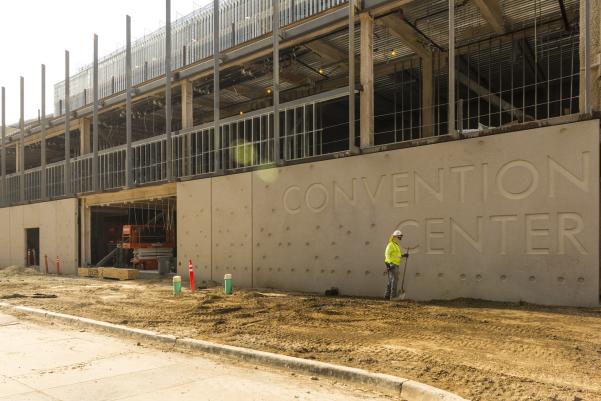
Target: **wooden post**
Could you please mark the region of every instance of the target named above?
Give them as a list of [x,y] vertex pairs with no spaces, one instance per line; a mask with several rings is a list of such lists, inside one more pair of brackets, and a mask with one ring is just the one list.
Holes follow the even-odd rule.
[[374,19],[368,12],[360,13],[360,43],[361,51],[360,78],[361,82],[360,107],[360,142],[361,148],[366,148],[374,145],[374,86],[373,41]]

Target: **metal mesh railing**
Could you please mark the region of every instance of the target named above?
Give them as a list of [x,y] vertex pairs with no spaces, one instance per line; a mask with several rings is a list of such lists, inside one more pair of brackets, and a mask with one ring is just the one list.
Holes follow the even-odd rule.
[[[272,31],[272,0],[225,0],[220,3],[220,49],[225,50],[267,34]],[[177,69],[212,56],[213,52],[213,5],[209,4],[173,22],[172,27],[172,67]],[[165,27],[164,27],[132,43],[132,84],[135,85],[165,75]],[[125,49],[120,49],[105,57],[99,61],[99,99],[104,98],[125,90]],[[280,0],[280,26],[285,26],[337,6],[346,2],[346,0]],[[92,66],[89,65],[70,78],[70,105],[71,111],[92,103]],[[64,81],[56,84],[54,90],[55,115],[62,115],[64,111]]]

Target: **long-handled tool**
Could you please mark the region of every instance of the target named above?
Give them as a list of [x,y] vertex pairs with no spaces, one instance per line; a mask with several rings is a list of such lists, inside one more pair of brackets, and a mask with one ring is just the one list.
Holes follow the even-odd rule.
[[406,256],[405,261],[403,273],[401,284],[401,293],[399,297],[399,300],[404,300],[406,295],[404,287],[405,276],[407,267],[408,259]]

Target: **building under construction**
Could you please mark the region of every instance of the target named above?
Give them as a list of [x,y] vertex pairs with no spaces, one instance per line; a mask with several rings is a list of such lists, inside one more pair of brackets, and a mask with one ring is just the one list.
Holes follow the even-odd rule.
[[[221,281],[225,273],[233,274],[235,285],[321,292],[335,286],[342,294],[378,296],[384,291],[383,253],[389,234],[397,228],[405,233],[402,246],[410,251],[405,286],[409,299],[445,299],[463,297],[569,305],[598,305],[600,292],[599,233],[599,85],[601,2],[594,0],[369,0],[351,3],[341,0],[219,0],[173,22],[166,0],[166,27],[132,42],[129,16],[123,23],[127,46],[99,59],[96,37],[89,39],[96,58],[74,75],[69,72],[69,53],[65,54],[65,81],[54,84],[54,113],[48,113],[43,103],[39,119],[7,125],[2,112],[1,184],[1,264],[46,264],[53,273],[58,259],[63,272],[76,273],[76,267],[106,263],[154,271],[162,269],[185,273],[190,259],[201,281]],[[42,65],[42,100],[46,87]]]

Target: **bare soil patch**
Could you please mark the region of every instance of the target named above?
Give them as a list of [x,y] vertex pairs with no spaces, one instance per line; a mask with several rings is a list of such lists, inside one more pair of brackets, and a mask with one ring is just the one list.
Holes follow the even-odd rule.
[[[467,300],[421,303],[342,297],[328,297],[310,294],[291,294],[273,290],[238,290],[231,296],[224,296],[220,287],[191,293],[187,289],[181,297],[173,298],[169,279],[127,281],[127,282],[39,275],[32,271],[16,268],[0,269],[0,296],[5,302],[36,307],[156,331],[362,368],[409,378],[451,391],[473,400],[601,400],[601,309],[551,307]],[[36,294],[56,295],[56,298],[35,298]]]

